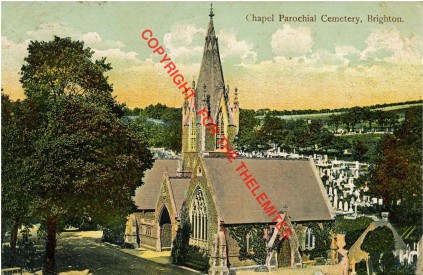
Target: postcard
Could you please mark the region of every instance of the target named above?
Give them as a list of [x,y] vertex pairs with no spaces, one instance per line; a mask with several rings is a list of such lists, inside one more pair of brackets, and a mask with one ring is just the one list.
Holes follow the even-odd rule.
[[2,274],[248,274],[263,272],[273,274],[423,274],[422,206],[423,17],[422,2],[92,2],[2,2],[1,100],[1,208]]

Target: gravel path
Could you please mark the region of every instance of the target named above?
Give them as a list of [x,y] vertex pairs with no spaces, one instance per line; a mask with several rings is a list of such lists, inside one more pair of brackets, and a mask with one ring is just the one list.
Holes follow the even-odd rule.
[[[60,275],[85,275],[89,274],[102,275],[137,275],[144,274],[148,275],[153,274],[189,274],[197,274],[183,269],[176,266],[168,264],[166,265],[154,262],[123,252],[119,248],[100,241],[101,231],[94,231],[92,232],[65,232],[60,234],[58,238],[56,259],[57,263],[57,269]],[[36,274],[41,274],[39,270]]]

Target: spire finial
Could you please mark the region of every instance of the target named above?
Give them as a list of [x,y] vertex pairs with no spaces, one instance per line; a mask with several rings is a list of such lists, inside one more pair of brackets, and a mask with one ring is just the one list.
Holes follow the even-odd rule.
[[212,18],[214,15],[213,10],[213,6],[211,1],[210,8],[210,14],[209,15],[211,19],[212,19]]

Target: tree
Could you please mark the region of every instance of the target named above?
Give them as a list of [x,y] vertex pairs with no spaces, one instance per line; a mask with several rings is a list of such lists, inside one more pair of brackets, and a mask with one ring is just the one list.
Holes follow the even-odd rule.
[[344,124],[346,124],[349,130],[355,131],[355,128],[358,123],[363,120],[363,113],[362,108],[358,107],[354,107],[350,109],[349,110],[349,111],[341,116]]
[[395,244],[394,237],[392,232],[389,228],[385,226],[381,226],[372,231],[368,232],[363,241],[361,247],[361,249],[369,253],[370,258],[373,268],[379,268],[379,262],[382,254],[392,252],[395,248]]
[[95,223],[108,226],[134,210],[131,198],[134,194],[136,188],[141,185],[141,179],[145,170],[151,167],[151,156],[143,141],[110,112],[103,108],[75,100],[61,102],[60,107],[55,123],[50,123],[43,133],[36,142],[36,151],[28,161],[28,173],[32,176],[29,182],[31,191],[35,199],[39,219],[44,219],[47,229],[46,265],[45,270],[46,274],[53,273],[56,230],[65,224],[73,223],[68,217],[78,216],[82,217],[87,216],[92,218]]
[[361,161],[363,160],[365,155],[368,151],[369,149],[367,145],[361,140],[359,139],[357,139],[353,141],[353,158],[356,160]]
[[329,116],[329,121],[333,126],[334,124],[335,134],[338,130],[339,126],[340,125],[342,121],[342,117],[339,115],[337,115],[333,114]]
[[236,137],[235,142],[238,148],[245,150],[253,150],[257,149],[261,146],[267,144],[267,140],[265,140],[263,136],[259,135],[257,129],[261,122],[255,117],[257,113],[253,110],[244,109],[240,109],[239,122],[239,131]]
[[16,262],[16,249],[18,229],[23,224],[31,221],[32,204],[32,197],[27,187],[27,176],[22,169],[25,165],[25,159],[29,157],[33,151],[33,135],[40,127],[41,120],[35,102],[28,100],[12,102],[7,95],[2,95],[1,103],[2,119],[2,152],[1,156],[2,160],[2,182],[1,186],[2,196],[2,240],[7,229],[11,227],[11,237],[10,242],[12,262]]
[[187,261],[187,256],[189,249],[189,242],[191,230],[191,226],[189,218],[188,210],[184,203],[181,212],[181,224],[178,228],[175,239],[174,238],[171,254],[173,263],[180,265]]
[[134,210],[132,198],[136,188],[142,184],[141,179],[145,170],[151,167],[152,157],[142,136],[131,130],[119,117],[123,113],[122,105],[117,104],[111,94],[113,89],[103,74],[112,68],[104,59],[92,61],[93,52],[88,48],[84,48],[83,42],[73,41],[69,38],[61,38],[55,37],[53,41],[45,42],[32,41],[28,47],[29,54],[21,71],[21,81],[28,98],[38,103],[43,117],[43,127],[34,139],[34,152],[26,160],[24,172],[28,177],[28,187],[33,197],[36,217],[43,222],[47,230],[46,255],[44,274],[55,274],[55,260],[56,232],[62,225],[72,223],[69,217],[90,217],[94,222],[104,225],[113,223]]
[[262,127],[260,130],[260,134],[265,138],[267,142],[278,144],[281,144],[284,139],[285,135],[285,130],[284,132],[285,125],[284,121],[281,119],[277,117],[267,114],[264,119]]
[[375,114],[375,117],[379,126],[380,127],[384,127],[387,120],[386,112],[384,112],[381,110],[376,110],[374,116]]
[[421,168],[423,164],[421,157],[422,155],[422,111],[419,107],[408,111],[402,125],[394,132],[394,136],[384,136],[378,145],[380,153],[373,168],[370,172],[369,188],[372,193],[383,198],[383,202],[384,206],[388,211],[393,212],[391,216],[394,222],[402,222],[420,225],[422,220],[421,214],[422,209]]
[[365,108],[363,108],[362,112],[363,120],[367,120],[369,124],[369,130],[372,130],[372,124],[375,120],[375,113],[371,111],[371,109],[367,107]]
[[123,115],[123,105],[118,105],[111,95],[113,90],[104,74],[112,68],[110,64],[106,62],[106,57],[99,60],[91,61],[94,53],[90,48],[84,48],[84,43],[80,41],[73,41],[69,38],[60,38],[55,36],[53,40],[48,42],[42,41],[31,41],[28,47],[28,51],[29,55],[24,59],[25,63],[21,69],[21,81],[25,94],[28,98],[37,99],[41,102],[45,102],[47,106],[62,96],[82,96],[89,102],[105,105],[119,115]]

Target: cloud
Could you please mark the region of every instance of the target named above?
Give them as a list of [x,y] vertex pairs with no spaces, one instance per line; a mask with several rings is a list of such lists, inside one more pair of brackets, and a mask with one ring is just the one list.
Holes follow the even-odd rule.
[[94,52],[94,59],[99,59],[102,57],[107,57],[107,61],[111,63],[114,69],[109,74],[114,74],[116,70],[124,70],[132,67],[149,66],[149,64],[138,59],[138,54],[133,51],[125,51],[125,44],[120,41],[114,40],[106,40],[101,37],[99,33],[95,32],[81,33],[66,25],[58,23],[40,24],[36,30],[26,32],[30,38],[20,43],[16,43],[10,40],[5,36],[2,37],[2,84],[6,93],[12,92],[14,99],[23,97],[23,92],[19,80],[19,74],[21,67],[24,62],[24,57],[28,55],[27,48],[31,40],[47,41],[51,41],[54,36],[65,37],[70,37],[74,40],[84,41],[86,47],[90,47]]
[[[197,62],[201,60],[204,47],[204,38],[206,35],[206,29],[197,26],[193,24],[177,23],[171,27],[171,31],[165,34],[163,40],[166,49],[174,60],[187,64],[193,62]],[[256,61],[257,53],[253,51],[254,45],[246,40],[238,40],[235,32],[222,29],[217,35],[219,42],[219,48],[222,60],[223,59],[235,58],[239,63],[250,63]]]
[[123,42],[115,40],[103,40],[99,33],[95,32],[82,33],[64,24],[60,23],[48,23],[39,25],[36,30],[27,32],[31,39],[49,41],[47,40],[52,40],[54,36],[65,37],[69,37],[75,40],[79,40],[84,41],[85,45],[93,49],[96,53],[101,52],[106,55],[102,56],[109,56],[115,58],[121,57],[125,59],[129,57],[133,57],[134,52],[127,53],[121,49],[125,47],[125,44]]
[[100,36],[97,32],[90,32],[85,34],[84,34],[79,37],[84,41],[84,42],[92,44],[97,44],[102,42],[102,40]]
[[[243,72],[232,79],[227,77],[228,81],[235,81],[240,91],[240,100],[245,108],[255,108],[255,106],[265,106],[269,108],[277,108],[292,109],[292,105],[298,108],[332,108],[346,106],[369,105],[384,102],[388,103],[411,100],[421,97],[421,89],[416,83],[422,83],[422,41],[414,36],[405,37],[397,30],[373,30],[364,42],[368,45],[361,51],[352,45],[337,45],[332,49],[316,48],[313,42],[311,33],[308,29],[300,28],[295,29],[285,25],[283,30],[278,30],[273,34],[271,42],[272,49],[276,56],[271,60],[265,60],[255,63],[242,65]],[[255,93],[250,87],[255,87],[258,79],[260,80],[260,94]]]
[[167,52],[171,55],[172,59],[182,62],[189,62],[193,60],[201,58],[202,53],[203,49],[204,38],[206,34],[206,30],[202,28],[197,28],[194,24],[179,23],[175,23],[171,28],[170,32],[165,34],[163,39],[163,43],[165,47]]
[[86,45],[90,47],[98,50],[119,49],[120,49],[126,46],[123,42],[115,40],[103,40],[97,32],[91,32],[84,34],[75,36],[75,39],[78,39],[84,41]]
[[293,28],[289,25],[285,24],[283,28],[276,31],[272,36],[271,42],[272,50],[276,55],[289,56],[293,57],[296,56],[301,56],[311,52],[314,43],[313,39],[311,35],[311,30],[305,27]]
[[372,31],[366,40],[367,48],[362,52],[361,57],[362,60],[368,60],[383,61],[393,63],[400,63],[421,64],[422,60],[422,41],[413,36],[405,37],[397,29],[377,29]]
[[8,67],[13,67],[14,70],[22,65],[24,56],[27,55],[27,47],[29,44],[30,40],[42,40],[47,41],[52,40],[54,36],[66,37],[70,37],[74,40],[79,40],[84,41],[86,47],[90,47],[94,52],[94,58],[107,57],[109,62],[112,62],[113,67],[119,68],[121,66],[138,66],[141,62],[137,57],[138,53],[131,51],[125,51],[125,45],[123,42],[115,40],[103,40],[99,33],[95,32],[81,33],[64,24],[57,23],[40,24],[37,29],[32,31],[27,32],[30,38],[24,42],[19,44],[9,41],[6,36],[2,38],[3,60],[2,65]]
[[222,60],[227,57],[237,57],[241,58],[242,62],[248,63],[252,63],[256,61],[257,57],[257,53],[251,49],[255,48],[253,44],[245,40],[238,40],[235,32],[231,31],[221,30],[218,36],[219,38],[219,43],[221,55]]
[[137,57],[138,53],[131,51],[132,52],[127,52],[122,50],[118,48],[113,48],[115,49],[99,50],[95,50],[94,56],[97,60],[98,59],[102,57],[107,57],[108,61],[111,61],[113,66],[113,63],[124,61],[130,61],[134,62],[134,66],[137,63],[141,62]]

